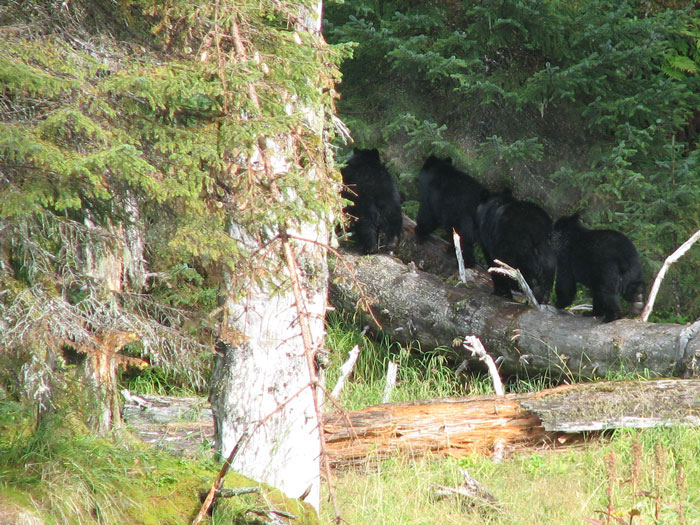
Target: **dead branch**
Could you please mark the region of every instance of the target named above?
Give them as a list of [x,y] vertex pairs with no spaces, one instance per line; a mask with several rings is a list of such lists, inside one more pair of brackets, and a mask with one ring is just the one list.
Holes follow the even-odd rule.
[[453,229],[453,242],[455,249],[455,253],[457,261],[458,266],[458,270],[460,282],[465,283],[467,282],[466,270],[464,264],[461,247],[461,238],[459,234]]
[[471,477],[466,469],[459,469],[464,479],[464,483],[457,487],[437,486],[434,494],[438,499],[450,496],[459,496],[467,506],[486,506],[496,508],[499,506],[499,501],[483,484]]
[[496,365],[493,359],[486,351],[481,341],[477,336],[470,335],[464,337],[463,347],[473,355],[486,364],[493,383],[496,395],[503,396],[504,392],[503,385]]
[[496,273],[507,277],[516,281],[524,294],[528,302],[534,307],[538,309],[543,309],[536,299],[529,285],[522,274],[519,270],[510,266],[506,263],[495,258],[494,262],[496,266],[489,268],[488,271],[492,273]]
[[387,368],[387,374],[385,388],[383,393],[382,402],[385,403],[389,401],[392,392],[395,388],[398,368],[398,366],[394,361],[389,361]]
[[674,425],[700,426],[700,380],[665,379],[659,380],[583,383],[523,394],[508,394],[504,396],[479,396],[455,399],[448,398],[379,405],[349,412],[345,415],[326,414],[324,425],[328,453],[335,468],[357,465],[401,452],[417,456],[428,454],[461,457],[474,452],[497,455],[525,447],[554,447],[580,442],[581,433],[620,428],[643,428]]
[[[695,362],[700,356],[700,334],[689,333],[685,326],[671,323],[643,323],[630,319],[621,319],[611,323],[602,323],[597,319],[551,309],[539,310],[493,295],[489,276],[477,268],[469,269],[466,286],[449,278],[456,270],[456,263],[449,257],[452,270],[446,266],[447,255],[437,256],[439,245],[429,245],[427,249],[416,243],[411,232],[404,228],[404,238],[398,251],[405,260],[417,262],[411,265],[384,254],[360,256],[347,252],[343,254],[344,264],[331,265],[330,300],[337,309],[347,311],[397,343],[426,351],[441,347],[450,347],[455,338],[468,334],[478,335],[498,365],[501,376],[521,374],[533,375],[544,373],[571,380],[604,377],[612,371],[639,372],[661,377],[678,376],[695,371]],[[379,326],[357,306],[359,295],[352,283],[355,278],[363,283],[363,294],[374,298],[372,309]],[[422,263],[427,267],[446,270],[447,279],[418,270]]]
[[700,237],[700,230],[699,230],[669,256],[664,262],[655,279],[646,304],[640,317],[642,321],[646,322],[651,312],[662,281],[671,264],[675,263],[679,258],[685,254]]
[[337,398],[339,395],[344,385],[347,378],[349,377],[353,370],[360,352],[359,345],[355,345],[350,351],[347,359],[340,368],[341,374],[337,381],[331,394],[332,398]]

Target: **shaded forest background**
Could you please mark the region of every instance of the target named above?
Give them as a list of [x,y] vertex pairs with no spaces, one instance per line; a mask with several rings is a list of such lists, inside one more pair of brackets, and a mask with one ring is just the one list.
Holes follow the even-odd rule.
[[[517,197],[541,204],[554,218],[580,210],[587,226],[617,229],[630,236],[642,255],[646,279],[649,284],[666,256],[700,227],[700,157],[697,148],[700,119],[700,15],[692,2],[610,1],[568,2],[551,0],[530,2],[508,1],[450,2],[357,1],[327,4],[325,34],[331,43],[354,43],[354,57],[344,62],[339,111],[360,147],[377,147],[401,183],[405,210],[414,217],[417,210],[417,174],[425,158],[432,153],[450,157],[492,189],[511,188]],[[684,323],[700,317],[700,256],[695,249],[671,271],[656,307],[656,318]]]

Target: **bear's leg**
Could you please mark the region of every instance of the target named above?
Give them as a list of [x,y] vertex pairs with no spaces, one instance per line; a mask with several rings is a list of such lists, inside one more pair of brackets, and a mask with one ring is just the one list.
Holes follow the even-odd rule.
[[576,282],[571,268],[567,265],[563,264],[558,264],[556,272],[556,284],[555,288],[556,296],[556,307],[560,309],[566,308],[568,306],[572,303],[576,294]]
[[439,226],[439,225],[434,215],[428,202],[422,200],[420,204],[416,222],[415,232],[419,241],[422,241]]
[[356,225],[355,233],[356,235],[356,242],[362,254],[376,253],[378,250],[378,235],[376,227],[369,221],[360,220]]
[[635,281],[627,285],[627,286],[623,293],[623,298],[630,303],[630,308],[633,315],[638,315],[641,313],[644,306],[644,298],[645,286],[643,282],[639,281]]
[[606,323],[622,318],[622,311],[619,299],[617,293],[617,288],[609,285],[602,285],[593,290],[593,310],[592,314],[595,316],[603,316],[603,322]]
[[460,237],[460,244],[462,252],[462,255],[465,267],[469,268],[473,268],[476,264],[474,252],[474,225],[473,220],[471,218],[462,220],[458,228],[455,228]]
[[401,238],[403,226],[403,218],[400,209],[386,215],[383,226],[381,228],[384,234],[384,241],[386,246],[394,248],[399,245]]
[[494,283],[494,294],[500,296],[510,299],[512,299],[512,293],[511,288],[514,283],[514,281],[504,276],[492,273],[492,279]]

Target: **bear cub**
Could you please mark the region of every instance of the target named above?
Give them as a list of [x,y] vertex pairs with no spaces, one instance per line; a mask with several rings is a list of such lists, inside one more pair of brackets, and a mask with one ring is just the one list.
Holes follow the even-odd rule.
[[382,163],[377,149],[362,149],[354,148],[353,155],[341,170],[344,185],[342,196],[353,203],[344,208],[344,213],[353,217],[352,230],[361,253],[368,254],[377,252],[380,246],[390,245],[394,241],[398,242],[402,233],[403,222],[398,185]]
[[586,228],[579,223],[579,214],[559,218],[554,225],[554,237],[557,253],[556,307],[565,308],[572,303],[576,293],[576,283],[582,283],[591,290],[593,302],[593,311],[584,315],[603,316],[603,322],[610,322],[622,318],[622,312],[619,295],[630,303],[632,314],[637,315],[642,311],[645,288],[639,254],[631,241],[623,233],[613,230],[594,230]]
[[[552,220],[544,210],[535,204],[515,199],[509,190],[486,197],[477,209],[476,217],[480,244],[489,265],[493,265],[494,259],[498,259],[519,270],[527,282],[538,302],[542,304],[548,304],[554,280],[556,265],[556,256],[552,242]],[[518,289],[517,283],[510,278],[497,274],[492,274],[495,294],[512,299],[512,289]]]
[[475,267],[473,244],[476,239],[475,213],[484,189],[482,185],[470,176],[453,166],[451,158],[439,158],[432,155],[425,162],[419,174],[420,199],[415,231],[419,240],[424,239],[439,227],[443,227],[450,235],[453,229],[460,235],[463,260],[466,267]]

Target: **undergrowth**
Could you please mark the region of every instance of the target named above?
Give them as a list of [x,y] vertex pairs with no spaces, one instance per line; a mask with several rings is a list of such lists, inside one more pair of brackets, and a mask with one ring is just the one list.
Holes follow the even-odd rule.
[[[569,525],[573,523],[689,524],[700,522],[700,466],[695,459],[700,448],[700,430],[688,428],[660,428],[656,429],[616,431],[607,439],[591,441],[580,447],[555,450],[535,450],[514,455],[497,464],[479,453],[460,459],[415,459],[403,456],[371,462],[366,466],[337,473],[334,483],[342,517],[352,524],[476,524],[507,525],[536,524]],[[484,485],[497,499],[496,505],[487,505],[480,501],[454,497],[437,499],[435,489],[437,485],[455,487],[463,483],[459,468],[465,468],[472,477]],[[330,514],[326,508],[322,514],[322,521],[331,520]]]
[[[136,440],[124,431],[116,431],[104,439],[91,436],[77,419],[64,413],[57,413],[43,417],[39,425],[35,427],[35,419],[21,404],[2,397],[0,392],[0,522],[12,515],[20,515],[19,521],[9,523],[161,525],[191,523],[201,505],[199,493],[209,488],[221,466],[208,457],[192,458],[176,457]],[[225,488],[256,487],[260,492],[219,500],[212,516],[202,523],[259,523],[271,508],[290,512],[299,517],[299,523],[315,523],[313,516],[296,502],[285,498],[276,490],[267,488],[232,472],[225,479]]]

